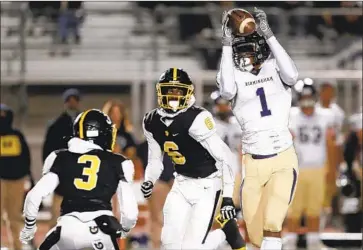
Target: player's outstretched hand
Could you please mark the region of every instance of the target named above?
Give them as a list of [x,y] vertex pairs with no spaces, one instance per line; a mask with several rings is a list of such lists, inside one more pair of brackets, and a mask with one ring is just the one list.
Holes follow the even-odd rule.
[[233,37],[231,28],[229,26],[228,28],[229,16],[229,12],[225,11],[224,10],[222,17],[222,45],[225,46],[232,46]]
[[143,182],[141,186],[141,190],[143,194],[144,198],[149,199],[147,198],[151,197],[153,186],[154,186],[152,182],[150,181],[146,181],[144,182]]
[[21,230],[19,238],[20,240],[23,244],[27,244],[33,239],[35,234],[37,230],[37,227],[34,223],[34,226],[30,227],[27,226],[27,225]]
[[266,13],[262,10],[255,7],[254,10],[254,15],[256,22],[257,25],[256,30],[259,35],[265,37],[263,38],[267,39],[273,36],[273,33],[270,27],[269,26]]
[[228,220],[232,219],[236,217],[236,213],[234,204],[232,198],[226,197],[224,197],[222,201],[221,207],[221,211],[220,213],[223,220]]

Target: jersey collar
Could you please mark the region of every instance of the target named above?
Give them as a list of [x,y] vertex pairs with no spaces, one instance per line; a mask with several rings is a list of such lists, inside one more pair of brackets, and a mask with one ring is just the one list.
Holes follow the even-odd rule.
[[73,138],[68,141],[68,149],[70,152],[79,153],[85,153],[90,151],[96,149],[102,150],[103,149],[99,146],[93,143],[77,138]]

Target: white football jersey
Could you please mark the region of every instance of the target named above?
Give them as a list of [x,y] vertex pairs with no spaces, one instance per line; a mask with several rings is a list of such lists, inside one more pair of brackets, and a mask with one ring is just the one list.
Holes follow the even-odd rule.
[[240,158],[241,142],[241,138],[242,136],[240,127],[235,117],[231,117],[229,121],[230,122],[226,122],[221,120],[216,117],[214,118],[216,126],[217,132],[217,133],[222,139],[229,147],[234,157],[233,162],[235,163],[234,168],[235,170],[239,169],[240,164],[241,166]]
[[[341,107],[336,103],[331,103],[329,107],[329,108],[332,112],[334,116],[334,126],[337,130],[338,132],[342,130],[343,125],[345,117],[345,113]],[[316,106],[320,108],[322,108],[321,104],[319,103],[317,103]]]
[[293,143],[291,134],[288,128],[288,124],[289,112],[291,105],[292,96],[290,87],[283,84],[278,71],[278,67],[274,58],[270,58],[264,62],[257,76],[249,72],[244,72],[234,68],[234,78],[236,82],[237,92],[233,100],[232,107],[233,112],[242,130],[242,150],[244,153],[266,155],[278,153],[283,151],[290,147]]
[[327,153],[326,132],[329,127],[334,127],[334,115],[330,110],[316,107],[312,116],[308,116],[303,113],[300,108],[295,108],[291,109],[289,126],[295,137],[294,142],[295,149],[297,153],[299,162],[299,167],[324,167],[327,159]]

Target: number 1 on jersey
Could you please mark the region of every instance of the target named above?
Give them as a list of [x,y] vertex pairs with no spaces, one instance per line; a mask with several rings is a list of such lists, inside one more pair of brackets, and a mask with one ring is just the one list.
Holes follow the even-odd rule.
[[262,111],[260,111],[261,117],[267,116],[271,115],[271,110],[268,109],[267,104],[265,93],[263,87],[261,87],[256,90],[256,95],[259,96],[262,109]]

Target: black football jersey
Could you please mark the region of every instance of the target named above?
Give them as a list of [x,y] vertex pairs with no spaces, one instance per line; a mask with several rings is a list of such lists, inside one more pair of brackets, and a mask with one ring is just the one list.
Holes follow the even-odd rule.
[[106,151],[96,149],[83,154],[71,152],[67,150],[60,150],[56,151],[56,157],[50,170],[58,175],[60,183],[59,186],[64,196],[61,206],[61,215],[76,211],[81,212],[103,210],[112,210],[111,203],[111,198],[116,192],[120,180],[125,180],[124,173],[122,167],[122,162],[126,160],[123,156]]
[[[192,107],[172,118],[163,117],[159,115],[156,109],[146,114],[144,121],[144,126],[147,131],[151,133],[163,152],[167,153],[172,160],[174,164],[176,172],[182,175],[194,178],[204,178],[217,171],[214,158],[210,154],[202,145],[189,135],[189,129],[193,123],[198,114],[205,110],[205,109],[195,106]],[[169,126],[165,125],[165,120],[173,120]]]

